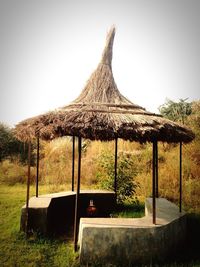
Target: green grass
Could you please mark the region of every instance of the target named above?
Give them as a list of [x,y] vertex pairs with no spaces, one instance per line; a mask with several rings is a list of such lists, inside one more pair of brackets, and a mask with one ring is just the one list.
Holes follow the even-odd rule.
[[[49,239],[33,235],[27,240],[23,232],[19,232],[20,222],[20,216],[21,206],[25,203],[26,187],[25,185],[21,185],[9,186],[0,184],[0,266],[5,267],[50,267],[57,267],[79,266],[77,258],[78,255],[74,253],[72,243],[61,239]],[[195,228],[200,229],[200,216],[191,214],[190,217],[190,222],[191,237],[190,244],[195,245],[190,248],[182,260],[178,259],[174,262],[162,265],[145,265],[148,266],[179,267],[183,266],[194,267],[200,266],[199,240],[200,236],[199,235],[200,231],[195,231]],[[144,206],[137,204],[126,204],[123,210],[118,209],[118,216],[124,216],[135,217],[135,215],[143,216],[144,212]],[[41,186],[40,191],[41,193],[45,193],[49,191],[49,187]],[[34,189],[31,185],[31,195],[34,195]]]
[[[70,266],[77,266],[78,264],[76,259],[76,255],[73,251],[72,243],[59,240],[53,240],[32,235],[28,240],[23,233],[19,232],[20,222],[20,211],[23,204],[25,203],[26,187],[25,185],[18,185],[12,186],[0,185],[0,266],[4,266],[11,267],[13,266],[18,267],[26,266],[30,267],[47,266],[61,266],[65,267]],[[31,194],[33,194],[33,188],[31,188]],[[45,191],[44,188],[41,188],[42,191]]]
[[126,202],[123,204],[118,205],[118,206],[115,212],[113,212],[111,216],[113,217],[126,218],[140,218],[144,216],[145,214],[144,203],[141,203],[138,201],[131,202],[133,203]]

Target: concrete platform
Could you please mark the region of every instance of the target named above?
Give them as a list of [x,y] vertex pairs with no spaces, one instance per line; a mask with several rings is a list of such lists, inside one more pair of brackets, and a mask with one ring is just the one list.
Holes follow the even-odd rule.
[[185,212],[179,213],[179,208],[174,204],[162,198],[156,199],[157,209],[156,207],[157,217],[156,225],[152,224],[152,198],[147,198],[145,205],[145,216],[142,218],[81,218],[80,222],[79,235],[80,257],[81,264],[88,264],[96,262],[115,264],[129,266],[134,263],[148,263],[154,260],[161,261],[175,253],[179,247],[184,241],[186,237],[186,219]]
[[[73,231],[74,220],[75,200],[76,192],[68,191],[64,192],[42,195],[38,197],[34,197],[30,198],[29,203],[29,212],[28,227],[30,231],[35,231],[48,236],[54,235],[65,234],[70,235]],[[80,204],[79,217],[86,217],[87,213],[86,211],[91,199],[95,202],[94,203],[97,208],[97,217],[108,217],[113,210],[116,204],[115,193],[110,191],[100,190],[81,190],[80,195]],[[25,214],[26,210],[24,205],[21,211],[21,230],[25,230]]]

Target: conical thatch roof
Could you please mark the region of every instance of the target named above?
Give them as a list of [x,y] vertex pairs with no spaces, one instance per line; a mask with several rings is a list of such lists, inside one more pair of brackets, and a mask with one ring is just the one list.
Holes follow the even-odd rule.
[[148,112],[143,108],[134,104],[122,95],[119,91],[113,77],[112,68],[112,50],[115,33],[115,29],[113,26],[107,36],[106,45],[103,52],[101,60],[97,68],[92,74],[85,87],[78,98],[69,105],[43,115],[28,119],[20,123],[16,127],[15,132],[17,137],[22,140],[27,140],[34,137],[38,134],[44,139],[51,139],[59,136],[70,135],[80,136],[94,140],[112,140],[116,138],[121,138],[127,140],[143,142],[156,140],[170,142],[189,142],[193,140],[194,136],[192,131],[183,126],[164,118],[160,115]]

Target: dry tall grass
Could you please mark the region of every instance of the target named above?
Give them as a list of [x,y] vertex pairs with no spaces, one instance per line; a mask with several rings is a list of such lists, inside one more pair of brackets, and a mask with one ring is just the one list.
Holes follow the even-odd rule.
[[[54,186],[55,191],[60,184],[64,184],[63,190],[70,189],[71,185],[72,143],[70,138],[61,138],[49,143],[46,143],[43,151],[45,158],[41,159],[40,170],[40,179],[43,184]],[[179,146],[159,143],[159,192],[160,196],[165,197],[173,201],[178,203],[179,197]],[[118,153],[127,153],[134,156],[135,163],[137,166],[137,176],[133,179],[140,185],[136,190],[137,197],[142,200],[151,195],[152,178],[152,145],[150,144],[143,145],[133,142],[126,142],[122,140],[119,140],[118,147]],[[196,152],[192,153],[195,144],[191,143],[191,144],[183,146],[183,200],[186,209],[195,210],[200,210],[200,202],[199,198],[200,190],[200,177],[198,161],[198,156],[194,161],[194,155]],[[104,152],[113,153],[114,155],[114,142],[85,141],[83,143],[81,177],[81,187],[88,188],[95,188],[97,182],[97,178],[99,158]],[[77,172],[75,172],[75,179],[77,176]],[[74,168],[77,169],[77,164]]]
[[[72,147],[72,142],[70,137],[55,139],[53,142],[45,142],[41,144],[40,171],[40,184],[46,185],[51,192],[70,190],[71,186]],[[197,134],[197,138],[191,144],[183,145],[183,200],[184,206],[187,210],[200,212],[200,173],[199,169],[200,161],[200,139]],[[159,193],[161,197],[165,197],[177,203],[179,199],[179,146],[159,143],[158,149],[159,151]],[[140,185],[136,190],[137,197],[142,200],[151,195],[152,178],[152,144],[148,143],[142,145],[138,143],[119,140],[118,145],[118,153],[128,153],[134,160],[137,167],[137,176],[133,179]],[[99,171],[99,161],[102,154],[106,152],[114,155],[115,142],[105,142],[84,140],[82,150],[81,186],[81,188],[95,188],[98,181],[97,174]],[[27,174],[27,166],[20,165],[18,161],[12,162],[6,160],[0,164],[0,182],[12,185],[18,183],[25,183]],[[35,167],[31,167],[31,181],[34,185],[35,177]],[[77,176],[77,165],[75,162],[75,181]],[[77,158],[77,141],[76,143],[76,160]]]

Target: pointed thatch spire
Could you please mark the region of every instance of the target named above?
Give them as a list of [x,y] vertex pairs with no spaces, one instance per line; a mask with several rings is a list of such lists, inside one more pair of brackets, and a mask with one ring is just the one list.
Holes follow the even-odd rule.
[[104,50],[102,54],[101,64],[106,64],[110,66],[111,69],[112,67],[112,59],[113,45],[115,34],[115,28],[113,25],[107,35],[106,42],[106,44]]
[[112,57],[113,45],[115,33],[115,28],[113,25],[107,35],[105,47],[103,51],[101,60],[97,68],[92,74],[86,84],[83,90],[77,99],[72,103],[83,104],[92,104],[96,103],[100,104],[106,104],[110,103],[120,105],[120,104],[127,105],[132,105],[139,108],[144,109],[134,104],[123,96],[119,91],[115,82],[112,71]]

